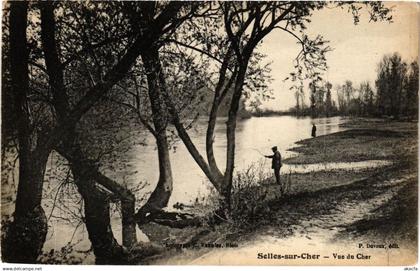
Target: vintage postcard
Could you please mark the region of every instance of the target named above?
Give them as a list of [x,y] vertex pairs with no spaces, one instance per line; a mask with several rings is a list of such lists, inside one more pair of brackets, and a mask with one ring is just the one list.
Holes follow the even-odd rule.
[[415,2],[230,1],[5,1],[2,8],[1,152],[1,258],[4,271],[25,262],[37,270],[45,264],[72,265],[155,265],[398,266],[416,271],[418,252],[418,206],[419,4]]

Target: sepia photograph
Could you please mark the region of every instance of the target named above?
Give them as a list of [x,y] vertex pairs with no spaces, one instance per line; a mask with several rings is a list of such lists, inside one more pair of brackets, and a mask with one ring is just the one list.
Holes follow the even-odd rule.
[[2,1],[1,89],[1,270],[21,270],[19,266],[40,270],[48,265],[73,266],[99,265],[186,266],[399,266],[400,270],[417,270],[418,252],[418,186],[419,44],[420,5],[416,2],[335,1],[21,1]]

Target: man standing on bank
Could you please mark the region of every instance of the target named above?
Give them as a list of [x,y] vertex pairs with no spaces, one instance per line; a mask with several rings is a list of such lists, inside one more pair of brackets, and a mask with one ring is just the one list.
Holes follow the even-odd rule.
[[265,155],[266,158],[272,158],[272,169],[274,170],[274,174],[276,179],[277,184],[281,185],[280,178],[280,169],[282,165],[281,159],[281,155],[277,148],[277,146],[273,146],[275,147],[272,147],[273,155]]
[[316,131],[317,129],[315,124],[313,124],[311,135],[312,137],[316,137]]

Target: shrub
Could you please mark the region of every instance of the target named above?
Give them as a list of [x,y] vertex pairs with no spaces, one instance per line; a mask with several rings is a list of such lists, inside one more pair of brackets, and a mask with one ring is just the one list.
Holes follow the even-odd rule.
[[232,198],[232,204],[231,202],[232,209],[231,216],[233,223],[240,227],[243,226],[250,226],[264,214],[269,211],[269,207],[267,203],[267,197],[270,192],[270,186],[266,184],[271,177],[271,173],[266,168],[264,161],[261,160],[256,163],[251,165],[246,169],[237,173],[233,179]]
[[[81,252],[84,254],[80,254],[80,252],[75,250],[74,249],[75,244],[69,243],[63,247],[59,250],[56,250],[52,249],[48,252],[45,252],[39,256],[38,261],[43,264],[81,264],[83,261],[87,256],[90,251],[85,252]],[[82,255],[85,254],[84,256]]]

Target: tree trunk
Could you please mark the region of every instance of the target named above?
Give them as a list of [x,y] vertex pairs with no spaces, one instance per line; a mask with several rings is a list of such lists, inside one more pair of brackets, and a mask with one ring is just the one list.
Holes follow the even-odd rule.
[[134,247],[137,243],[136,229],[135,214],[135,200],[133,195],[133,198],[129,200],[122,199],[121,201],[122,217],[122,242],[124,247],[130,248]]
[[149,202],[155,207],[160,209],[166,207],[173,190],[173,181],[171,167],[168,144],[166,136],[166,130],[162,134],[158,134],[158,136],[156,140],[158,149],[159,169],[159,174],[160,172],[158,183],[156,188],[151,195]]
[[[167,125],[167,118],[168,114],[162,94],[158,75],[160,71],[160,66],[159,59],[155,57],[155,55],[148,52],[141,55],[145,68],[147,76],[149,98],[152,112],[156,143],[158,151],[159,169],[159,179],[157,185],[145,205],[135,214],[140,223],[142,219],[147,213],[160,211],[163,208],[167,207],[173,188],[173,181],[167,137],[166,131]],[[151,51],[157,52],[157,48],[152,48]]]
[[[84,197],[90,197],[90,195],[82,192],[87,190],[85,187],[91,188],[95,191],[98,190],[100,195],[101,191],[95,184],[97,183],[110,191],[119,198],[121,203],[122,215],[122,236],[123,246],[130,248],[134,246],[137,242],[136,231],[136,225],[134,217],[135,211],[135,197],[129,190],[99,172],[93,162],[86,159],[78,146],[74,145],[69,145],[67,149],[61,148],[57,148],[58,152],[72,164],[72,170],[75,180],[77,175],[80,183],[76,182],[79,191],[86,202],[90,200]],[[114,238],[108,238],[103,241],[108,240],[109,244],[96,247],[106,246],[104,247],[111,247],[117,245],[113,242]],[[99,210],[107,208],[109,211],[109,203],[106,201],[102,201],[103,207],[99,207]],[[89,237],[93,246],[95,247],[94,243],[98,243],[94,236],[89,235]],[[110,229],[109,218],[109,212],[108,215],[108,226]],[[73,142],[70,137],[67,142]],[[87,185],[83,184],[83,180],[87,182]],[[92,214],[92,212],[90,212],[85,215]],[[98,254],[102,254],[99,251]],[[86,225],[88,227],[87,222]]]
[[43,179],[47,160],[47,156],[41,156],[28,152],[28,148],[23,144],[19,146],[19,181],[16,200],[16,205],[13,222],[9,225],[5,240],[2,243],[2,259],[7,262],[28,263],[34,263],[41,252],[47,233],[47,220],[44,211],[41,206],[42,190]]
[[92,166],[89,170],[91,172],[96,183],[104,187],[116,195],[120,199],[122,212],[122,236],[123,246],[130,248],[137,243],[136,231],[135,210],[135,196],[126,188],[102,174],[96,168]]
[[207,129],[206,138],[206,150],[207,158],[209,165],[210,169],[215,176],[219,180],[223,179],[223,175],[219,169],[216,162],[214,154],[214,150],[213,146],[214,140],[214,132],[216,124],[217,116],[217,112],[220,104],[217,97],[215,97],[213,103],[209,117],[208,125]]
[[163,208],[167,207],[173,188],[173,181],[169,153],[168,145],[165,133],[158,135],[156,139],[157,149],[158,147],[159,171],[159,178],[158,182],[156,186],[145,205],[136,213],[136,218],[140,224],[147,213],[151,213],[160,211]]
[[219,107],[225,97],[227,93],[230,89],[235,79],[236,73],[236,68],[228,81],[226,83],[226,73],[228,69],[228,64],[231,59],[231,55],[232,47],[229,48],[225,56],[220,69],[220,74],[218,82],[215,88],[213,101],[212,106],[210,111],[208,125],[206,135],[206,151],[208,163],[211,171],[218,181],[218,183],[222,183],[223,175],[219,168],[215,159],[213,146],[214,142],[214,134]]
[[227,139],[226,168],[222,186],[222,195],[223,197],[222,202],[222,206],[229,212],[231,208],[231,193],[234,167],[236,131],[237,114],[239,107],[240,100],[242,95],[243,84],[245,77],[247,66],[248,61],[244,61],[239,71],[235,84],[229,111],[228,115],[227,128],[227,133],[226,131]]
[[76,185],[84,200],[85,221],[86,226],[96,259],[96,264],[118,264],[125,263],[123,249],[115,239],[111,227],[110,222],[109,193],[106,192],[97,187],[94,177],[89,169],[91,166],[83,164],[88,162],[78,160],[80,161],[72,161],[71,168]]
[[16,116],[19,147],[19,181],[16,201],[16,205],[13,222],[8,226],[6,236],[2,243],[2,260],[9,262],[34,263],[41,252],[45,239],[47,231],[47,221],[41,205],[43,178],[49,153],[49,149],[41,144],[42,139],[42,135],[38,134],[36,138],[30,132],[30,121],[27,108],[27,97],[29,88],[28,67],[28,55],[26,34],[27,20],[27,13],[28,3],[23,1],[21,2],[11,2],[10,7],[10,65],[12,88],[14,100],[14,106],[13,111]]

